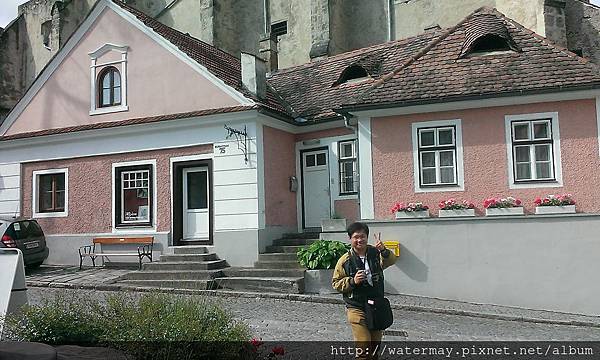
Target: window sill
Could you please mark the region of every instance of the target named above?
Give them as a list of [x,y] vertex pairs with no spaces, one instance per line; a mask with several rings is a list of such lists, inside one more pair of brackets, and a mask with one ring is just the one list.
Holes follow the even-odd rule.
[[563,187],[563,185],[561,181],[541,181],[537,182],[533,181],[532,182],[516,183],[510,183],[509,185],[509,189],[522,189],[543,188],[550,188]]
[[97,115],[127,111],[128,111],[128,106],[126,105],[118,105],[120,106],[106,107],[99,108],[92,110],[90,110],[89,114],[90,116]]
[[34,218],[55,218],[66,217],[68,216],[68,212],[66,211],[62,211],[64,212],[44,212],[42,213],[34,212],[32,216]]
[[442,192],[464,191],[464,185],[460,184],[461,185],[436,185],[428,187],[429,186],[423,187],[418,187],[415,189],[415,193],[420,193],[441,192]]

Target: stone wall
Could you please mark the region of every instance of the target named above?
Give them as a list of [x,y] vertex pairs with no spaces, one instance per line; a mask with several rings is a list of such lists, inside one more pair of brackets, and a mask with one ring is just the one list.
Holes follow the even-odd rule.
[[23,32],[25,26],[23,17],[20,17],[15,21],[0,34],[0,125],[8,113],[8,112],[17,102],[23,94],[24,86],[19,75],[22,63],[21,62],[22,46],[19,35]]
[[566,14],[567,34],[568,48],[576,51],[580,51],[583,56],[589,58],[596,63],[600,63],[600,8],[596,6],[587,4],[580,1],[568,1],[565,10]]

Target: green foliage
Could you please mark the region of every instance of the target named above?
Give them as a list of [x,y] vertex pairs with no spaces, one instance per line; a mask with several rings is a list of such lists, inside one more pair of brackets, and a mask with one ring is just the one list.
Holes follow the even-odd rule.
[[105,346],[123,350],[131,357],[137,359],[191,359],[201,357],[207,354],[216,355],[220,358],[227,358],[239,353],[251,337],[250,330],[246,324],[235,321],[231,315],[214,302],[202,297],[185,297],[163,294],[144,294],[138,297],[120,294],[106,296],[101,302],[89,296],[69,296],[61,293],[52,299],[45,300],[41,306],[27,306],[19,313],[6,318],[4,334],[9,340],[43,342],[51,345],[68,344],[79,344]]
[[307,247],[300,249],[297,254],[300,264],[305,267],[312,270],[315,269],[330,269],[334,268],[337,261],[340,257],[350,249],[350,244],[344,243],[339,241],[323,240],[317,240]]

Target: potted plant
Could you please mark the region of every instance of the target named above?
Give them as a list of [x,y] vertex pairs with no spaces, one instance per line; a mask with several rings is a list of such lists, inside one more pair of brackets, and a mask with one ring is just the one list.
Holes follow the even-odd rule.
[[343,218],[334,212],[329,219],[322,219],[321,224],[322,232],[346,232],[347,220]]
[[413,203],[412,202],[405,205],[404,203],[397,203],[393,206],[391,210],[392,214],[394,214],[396,219],[419,218],[424,218],[430,216],[429,211],[429,207],[421,202],[417,202]]
[[483,205],[486,210],[486,216],[494,216],[517,215],[523,215],[524,211],[521,200],[510,196],[505,198],[489,198],[485,200]]
[[304,280],[305,280],[305,293],[316,293],[323,294],[336,293],[331,284],[334,269],[338,259],[350,249],[350,244],[338,241],[326,240],[318,240],[308,246],[301,249],[297,252],[299,263],[306,268]]
[[453,198],[449,198],[451,199],[441,201],[439,204],[439,217],[470,217],[475,216],[475,205],[471,202],[464,200],[462,202],[458,202]]
[[542,199],[538,197],[534,202],[536,206],[535,214],[555,214],[574,213],[576,212],[575,205],[575,200],[573,199],[571,194],[564,194],[562,195],[549,195]]

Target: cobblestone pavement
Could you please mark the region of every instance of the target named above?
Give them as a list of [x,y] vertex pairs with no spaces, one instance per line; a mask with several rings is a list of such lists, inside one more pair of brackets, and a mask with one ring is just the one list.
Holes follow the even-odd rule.
[[[423,340],[480,341],[488,340],[501,341],[517,340],[570,341],[600,340],[600,327],[583,327],[568,325],[544,324],[502,320],[404,310],[394,310],[395,322],[385,340],[400,340],[419,341]],[[283,341],[296,340],[344,341],[351,340],[351,332],[345,320],[345,311],[343,305],[263,298],[211,296],[211,298],[233,312],[237,318],[247,323],[256,335],[264,340]],[[101,299],[110,292],[94,290],[74,289],[59,289],[36,287],[29,287],[28,292],[30,304],[39,304],[43,298],[51,297],[58,292],[76,292]],[[140,293],[129,293],[138,297]],[[191,295],[173,295],[171,296],[193,296]],[[405,336],[398,336],[405,332]]]
[[101,267],[88,267],[79,270],[78,266],[54,266],[49,265],[26,271],[26,281],[29,283],[35,283],[39,286],[48,285],[54,283],[66,283],[74,285],[105,284],[112,284],[118,277],[131,271],[127,269],[113,269]]

